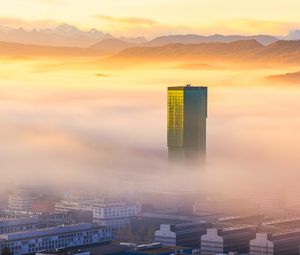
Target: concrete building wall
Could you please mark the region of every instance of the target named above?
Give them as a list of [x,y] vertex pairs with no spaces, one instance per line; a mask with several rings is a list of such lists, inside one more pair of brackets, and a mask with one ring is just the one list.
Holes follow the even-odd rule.
[[201,253],[202,255],[221,254],[224,252],[224,241],[222,237],[218,235],[218,230],[214,228],[210,229],[207,229],[207,234],[201,236]]
[[164,246],[175,246],[177,245],[176,234],[175,232],[171,231],[171,225],[169,224],[161,224],[159,230],[155,231],[154,237],[154,241],[157,242],[161,243]]
[[255,239],[250,241],[250,254],[248,255],[273,255],[274,253],[274,246],[272,242],[268,240],[268,237],[266,233],[257,233]]

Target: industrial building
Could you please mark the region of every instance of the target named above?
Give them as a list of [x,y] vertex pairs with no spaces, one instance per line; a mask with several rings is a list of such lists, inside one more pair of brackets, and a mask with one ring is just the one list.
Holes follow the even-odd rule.
[[13,255],[30,254],[43,251],[50,251],[55,249],[70,248],[93,245],[109,242],[113,240],[113,233],[111,228],[97,226],[87,223],[81,223],[83,224],[78,224],[48,228],[5,234],[0,235],[0,246],[1,250],[7,246]]
[[300,229],[296,230],[291,230],[272,233],[257,233],[256,238],[250,241],[250,255],[295,255],[300,254]]
[[154,237],[154,241],[160,243],[164,246],[182,246],[186,247],[199,248],[201,236],[206,233],[207,228],[212,226],[204,221],[199,221],[197,222],[193,222],[177,224],[164,224],[160,225],[160,229],[155,232]]
[[93,222],[98,224],[102,226],[110,226],[116,228],[123,226],[130,223],[131,217],[135,216],[141,212],[141,205],[138,203],[128,203],[120,201],[108,201],[104,199],[93,199],[95,200],[81,201],[70,201],[64,200],[56,203],[55,207],[57,212],[82,211],[87,211],[92,212],[93,218]]
[[256,229],[252,227],[230,227],[226,228],[216,229],[218,228],[207,229],[207,233],[201,236],[201,254],[203,255],[220,254],[232,252],[236,252],[239,254],[249,253],[250,240],[255,238]]

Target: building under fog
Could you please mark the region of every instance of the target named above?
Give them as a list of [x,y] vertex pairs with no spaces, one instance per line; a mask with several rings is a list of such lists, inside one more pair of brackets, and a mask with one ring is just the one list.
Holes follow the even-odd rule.
[[103,199],[93,199],[95,200],[81,201],[72,201],[64,200],[57,202],[54,209],[58,212],[79,211],[83,211],[92,212],[93,219],[94,223],[96,223],[102,226],[110,226],[116,228],[129,224],[131,217],[138,215],[141,211],[141,204],[137,203],[129,203],[122,201],[111,201]]
[[254,239],[256,231],[254,227],[240,227],[235,227],[222,228],[216,229],[218,228],[207,229],[207,233],[201,236],[201,255],[222,254],[226,254],[230,252],[235,252],[239,254],[248,254],[249,252],[250,240]]
[[169,160],[172,162],[176,162],[180,161],[191,162],[195,161],[204,162],[206,151],[206,130],[207,108],[207,87],[192,86],[188,85],[186,86],[172,87],[168,87],[168,148]]
[[289,230],[283,231],[276,233],[257,233],[256,238],[250,241],[250,255],[283,255],[300,254],[300,229],[296,230]]
[[22,232],[10,233],[0,235],[0,246],[1,250],[7,247],[13,255],[32,254],[41,251],[47,251],[85,246],[90,246],[102,244],[110,242],[113,240],[113,233],[111,229],[105,227],[97,226],[87,223],[81,223],[83,224],[78,224],[48,228],[30,230]]
[[159,230],[155,231],[154,237],[154,241],[160,243],[164,246],[180,246],[198,248],[200,244],[200,239],[202,235],[206,233],[207,228],[210,227],[210,224],[203,221],[195,221],[197,222],[192,222],[177,224],[161,224]]
[[23,187],[15,190],[8,198],[8,208],[14,210],[20,210],[27,211],[31,211],[32,209],[33,202],[37,199],[37,195],[31,188],[27,187]]
[[93,203],[89,203],[85,205],[82,205],[81,210],[92,211],[93,213],[94,222],[102,226],[110,226],[116,228],[129,224],[131,217],[135,216],[141,212],[141,204],[137,203],[128,203],[120,201],[106,201],[102,200],[98,201],[96,199]]
[[41,217],[28,217],[30,218],[26,218],[14,219],[10,220],[0,221],[0,234],[4,234],[9,233],[26,231],[30,230],[37,229],[44,227],[45,225],[40,218]]

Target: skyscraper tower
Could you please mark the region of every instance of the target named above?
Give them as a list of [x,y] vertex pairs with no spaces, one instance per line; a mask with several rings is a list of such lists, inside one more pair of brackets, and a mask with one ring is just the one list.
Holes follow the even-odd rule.
[[174,163],[178,161],[189,163],[196,162],[204,162],[206,153],[206,130],[207,108],[207,87],[186,85],[187,86],[168,87],[168,148],[169,160]]

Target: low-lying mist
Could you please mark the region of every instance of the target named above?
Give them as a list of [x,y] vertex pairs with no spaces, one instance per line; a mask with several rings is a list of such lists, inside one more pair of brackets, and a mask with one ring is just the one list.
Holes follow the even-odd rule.
[[[201,191],[246,199],[272,195],[275,191],[286,192],[290,190],[300,193],[298,186],[299,171],[300,117],[300,89],[296,86],[279,85],[273,86],[263,78],[275,73],[275,70],[258,70],[186,69],[155,68],[143,69],[98,70],[94,65],[90,69],[84,65],[81,71],[78,62],[73,69],[71,64],[63,65],[58,69],[55,63],[35,60],[1,64],[0,135],[1,140],[0,155],[0,167],[3,178],[3,185],[22,184],[42,184],[64,189],[78,187],[89,189],[121,193],[131,190],[151,191],[156,190]],[[187,83],[209,86],[209,110],[207,126],[207,163],[205,169],[199,166],[198,172],[184,167],[176,171],[168,166],[166,138],[167,126],[167,86],[183,85]],[[15,70],[21,68],[22,72],[16,74]]]

